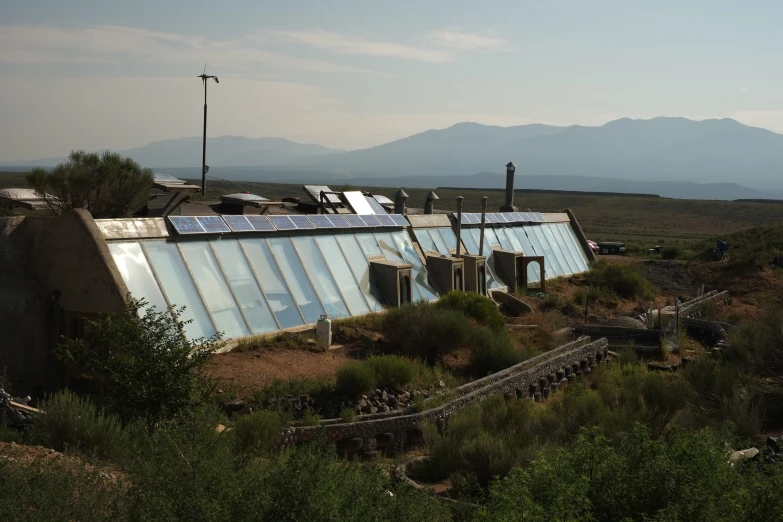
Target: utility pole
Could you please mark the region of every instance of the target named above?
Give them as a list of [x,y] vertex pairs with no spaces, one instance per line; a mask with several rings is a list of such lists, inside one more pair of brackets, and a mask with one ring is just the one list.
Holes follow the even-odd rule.
[[201,194],[205,197],[206,179],[206,174],[208,170],[206,163],[206,142],[207,120],[207,80],[211,78],[217,83],[219,83],[217,76],[211,75],[205,75],[205,69],[202,75],[197,76],[202,79],[204,87],[204,104],[203,127],[202,159],[202,173]]

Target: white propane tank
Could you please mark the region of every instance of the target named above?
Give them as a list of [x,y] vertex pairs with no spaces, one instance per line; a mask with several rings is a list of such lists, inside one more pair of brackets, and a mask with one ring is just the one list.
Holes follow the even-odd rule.
[[332,337],[331,322],[326,315],[321,315],[320,318],[316,324],[316,337],[319,343],[325,345],[326,347],[330,346],[332,341]]

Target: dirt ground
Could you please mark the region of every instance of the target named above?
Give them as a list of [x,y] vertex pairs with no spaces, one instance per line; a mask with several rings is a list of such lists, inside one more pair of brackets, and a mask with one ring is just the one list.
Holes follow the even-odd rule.
[[274,351],[257,350],[237,351],[214,355],[207,368],[208,375],[216,380],[220,388],[225,391],[231,391],[241,396],[253,395],[276,378],[281,379],[291,379],[299,377],[313,378],[324,377],[333,377],[338,367],[350,359],[343,349],[337,349],[318,352],[297,349]]

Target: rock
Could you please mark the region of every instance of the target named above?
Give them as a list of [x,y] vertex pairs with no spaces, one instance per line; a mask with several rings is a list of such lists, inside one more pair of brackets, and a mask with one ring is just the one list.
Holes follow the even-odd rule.
[[368,396],[366,395],[362,395],[361,398],[365,400],[369,399],[368,398]]
[[400,395],[398,397],[399,400],[403,402],[407,402],[410,399],[411,395],[407,390]]
[[437,384],[439,388],[445,388],[446,385],[444,381],[442,380],[440,380]]
[[397,406],[398,404],[397,398],[393,396],[390,396],[387,401],[387,404],[391,407],[393,408]]
[[390,411],[390,407],[389,406],[384,404],[384,405],[380,406],[382,407],[380,408],[382,412],[386,412]]
[[766,440],[767,447],[768,446],[777,450],[780,440],[779,438],[770,436]]
[[385,391],[383,391],[381,396],[381,400],[384,402],[388,401],[389,397],[388,393]]
[[375,392],[376,396],[380,397],[380,395],[381,397],[383,392],[380,389],[376,389]]
[[357,406],[361,409],[365,409],[365,408],[369,407],[370,404],[369,403],[364,397],[358,404]]
[[224,404],[224,408],[229,411],[239,411],[243,409],[246,405],[244,400],[240,399],[233,399],[235,400],[228,401]]
[[370,408],[370,414],[374,414],[378,412],[378,408],[373,406],[371,407]]

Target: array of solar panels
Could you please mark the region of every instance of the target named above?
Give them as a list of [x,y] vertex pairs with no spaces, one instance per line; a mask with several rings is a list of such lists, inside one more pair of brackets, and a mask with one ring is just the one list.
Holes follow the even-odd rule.
[[[504,212],[502,213],[486,213],[485,224],[492,226],[495,225],[528,223],[544,223],[545,219],[540,212]],[[463,213],[461,223],[463,226],[480,225],[481,221],[481,213]],[[455,212],[453,215],[455,220],[459,217]]]
[[402,215],[396,214],[360,215],[354,214],[326,214],[322,215],[245,215],[201,216],[168,216],[169,221],[178,234],[185,235],[202,234],[286,231],[299,230],[329,229],[372,228],[382,227],[399,228],[408,226],[408,222]]

